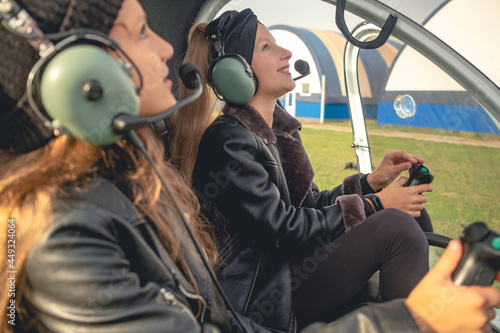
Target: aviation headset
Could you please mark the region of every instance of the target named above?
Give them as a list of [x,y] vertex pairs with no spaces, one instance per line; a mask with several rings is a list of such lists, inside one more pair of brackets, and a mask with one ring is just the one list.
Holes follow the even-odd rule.
[[[27,97],[33,110],[56,135],[63,133],[72,135],[79,139],[94,145],[105,145],[113,143],[122,137],[113,130],[113,120],[119,115],[130,116],[139,122],[138,127],[149,123],[147,118],[135,117],[139,112],[139,92],[143,84],[143,80],[137,67],[118,45],[106,35],[98,31],[86,29],[78,29],[62,33],[44,34],[30,15],[13,0],[0,0],[0,21],[9,31],[27,40],[40,54],[40,59],[31,70],[27,83]],[[232,312],[242,331],[247,332],[246,328],[238,317],[234,308],[229,301],[218,281],[203,251],[176,200],[135,131],[127,130],[127,139],[142,151],[161,181],[207,270],[214,285],[220,293],[228,309]],[[200,70],[193,65],[184,67],[183,82],[189,87],[197,90],[196,94],[176,104],[175,109],[199,97],[202,91]],[[139,87],[135,87],[130,78],[132,66],[139,76]],[[118,62],[104,48],[110,48],[119,57]],[[63,39],[55,45],[50,40]],[[44,110],[51,119],[44,116]],[[134,121],[127,125],[134,127]],[[79,65],[74,65],[77,58]],[[174,112],[172,107],[167,112]]]
[[[140,72],[132,61],[119,46],[105,34],[98,31],[87,29],[77,29],[59,33],[44,34],[29,13],[13,0],[1,0],[0,5],[0,18],[3,25],[12,33],[26,39],[40,53],[40,58],[30,72],[26,87],[27,98],[32,109],[47,127],[51,128],[55,135],[68,134],[94,145],[107,145],[118,141],[122,136],[113,131],[112,120],[119,114],[139,115],[139,92],[142,87],[143,81]],[[139,76],[139,87],[135,87],[131,79],[133,67]],[[105,50],[110,50],[117,55],[118,60]],[[55,46],[51,40],[60,40]]]
[[209,63],[208,75],[208,79],[215,93],[218,98],[236,104],[245,104],[254,96],[258,88],[258,81],[249,63],[242,55],[235,53],[230,53],[226,54],[221,30],[227,22],[235,17],[239,13],[233,12],[226,17],[220,17],[218,22],[216,31],[207,37],[212,41],[213,47],[218,56]]

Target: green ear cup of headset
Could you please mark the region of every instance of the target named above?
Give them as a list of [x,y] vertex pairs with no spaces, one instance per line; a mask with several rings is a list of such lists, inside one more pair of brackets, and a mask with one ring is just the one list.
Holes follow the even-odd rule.
[[51,59],[41,75],[39,91],[44,108],[54,120],[53,124],[61,129],[65,133],[69,132],[72,136],[95,145],[107,145],[115,142],[122,137],[114,133],[111,126],[113,118],[117,115],[123,113],[138,115],[139,111],[139,99],[136,89],[127,72],[123,66],[101,47],[83,44],[70,47],[60,52]]
[[250,69],[243,63],[243,59],[239,59],[234,57],[226,57],[217,61],[212,68],[212,81],[218,93],[223,96],[224,100],[236,104],[245,104],[253,97],[256,91],[256,81]]

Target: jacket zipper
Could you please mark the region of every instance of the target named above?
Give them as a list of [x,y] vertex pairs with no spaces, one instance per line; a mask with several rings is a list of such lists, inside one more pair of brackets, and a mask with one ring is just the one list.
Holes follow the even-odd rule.
[[198,324],[198,322],[190,309],[183,303],[170,291],[164,288],[161,288],[160,291],[162,294],[168,305],[172,305],[171,306],[180,308],[182,312],[186,313],[192,320]]

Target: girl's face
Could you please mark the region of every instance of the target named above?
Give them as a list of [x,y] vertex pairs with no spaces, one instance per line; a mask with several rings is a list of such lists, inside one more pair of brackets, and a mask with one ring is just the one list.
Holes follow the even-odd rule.
[[289,71],[289,61],[293,54],[290,51],[277,45],[276,41],[269,30],[261,24],[258,25],[252,62],[252,66],[259,83],[257,95],[266,96],[276,99],[295,88],[295,84]]
[[[143,87],[140,93],[140,109],[139,114],[142,116],[150,116],[158,114],[176,104],[176,100],[172,92],[172,83],[167,77],[169,70],[165,62],[173,57],[173,46],[161,38],[148,27],[144,10],[137,0],[124,0],[121,8],[110,32],[109,36],[118,43],[125,53],[134,61],[142,75],[143,79]],[[137,73],[134,72],[132,78],[134,84],[139,85],[139,79]]]

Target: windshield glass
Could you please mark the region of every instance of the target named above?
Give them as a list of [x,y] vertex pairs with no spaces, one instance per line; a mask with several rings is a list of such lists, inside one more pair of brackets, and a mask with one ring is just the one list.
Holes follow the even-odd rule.
[[[433,220],[436,232],[456,238],[464,225],[476,221],[483,221],[493,228],[500,229],[500,179],[495,173],[500,161],[500,132],[498,124],[462,86],[437,66],[402,41],[392,38],[382,47],[375,50],[361,50],[358,61],[358,77],[369,142],[373,167],[377,166],[387,150],[405,150],[425,159],[425,163],[435,174],[434,191],[426,195],[430,201],[425,205]],[[304,124],[301,135],[315,170],[315,181],[323,190],[338,185],[346,176],[357,172],[357,158],[351,146],[353,141],[343,64],[346,41],[335,25],[335,6],[322,1],[308,1],[306,6],[300,0],[253,1],[232,1],[222,10],[252,8],[261,22],[268,26],[279,44],[293,52],[292,64],[300,58],[310,63],[311,74],[297,82],[296,89],[282,98],[285,108]],[[500,44],[489,41],[495,30],[496,14],[500,12],[500,3],[496,0],[475,1],[473,7],[468,0],[438,1],[387,0],[383,2],[420,24],[456,50],[498,86],[500,85],[500,63],[496,58],[500,50]],[[351,30],[364,20],[346,12],[346,23]]]

